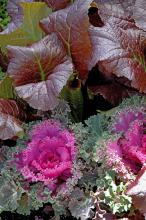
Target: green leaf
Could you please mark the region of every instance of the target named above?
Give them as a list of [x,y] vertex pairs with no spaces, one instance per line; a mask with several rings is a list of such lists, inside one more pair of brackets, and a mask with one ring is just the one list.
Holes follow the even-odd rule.
[[[0,214],[3,211],[8,210],[15,211],[18,205],[17,201],[20,197],[22,192],[18,189],[16,184],[12,179],[12,178],[8,176],[8,173],[4,174],[1,171],[0,184]],[[8,172],[5,170],[4,170],[4,171]]]
[[7,4],[8,0],[1,0],[0,4],[1,2],[0,7],[0,27],[2,28],[6,27],[9,22],[10,22],[10,18],[7,11]]
[[5,74],[2,70],[1,65],[0,68],[0,80],[2,80],[5,76]]
[[2,48],[2,50],[6,50],[6,46],[9,45],[25,46],[39,40],[44,36],[43,32],[39,26],[39,21],[46,16],[51,13],[51,9],[47,7],[47,6],[45,3],[41,2],[33,2],[29,3],[24,2],[20,3],[23,9],[24,17],[24,19],[22,25],[17,29],[15,31],[8,34],[1,34],[0,37],[0,48]]
[[65,86],[61,92],[61,98],[68,102],[70,106],[72,115],[74,121],[77,122],[82,121],[83,115],[83,98],[81,90],[81,87],[80,86],[75,88],[72,88],[67,85],[68,86]]
[[103,111],[98,109],[96,110],[98,114],[99,113],[102,114],[108,117],[110,117],[117,109],[117,107],[115,107],[109,110],[105,111]]
[[10,77],[6,76],[0,83],[0,98],[9,99],[14,99],[15,97],[14,86],[13,88],[12,79]]

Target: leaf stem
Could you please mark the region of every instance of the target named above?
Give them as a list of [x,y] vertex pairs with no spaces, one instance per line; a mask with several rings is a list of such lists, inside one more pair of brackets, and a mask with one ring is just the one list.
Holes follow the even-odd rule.
[[40,72],[41,80],[44,81],[45,81],[45,74],[40,61],[38,57],[36,56],[38,55],[34,55],[36,59]]

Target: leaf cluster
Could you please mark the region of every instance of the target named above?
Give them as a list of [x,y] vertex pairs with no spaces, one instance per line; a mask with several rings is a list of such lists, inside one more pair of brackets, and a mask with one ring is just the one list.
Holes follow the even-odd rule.
[[[29,139],[28,133],[32,130],[32,126],[40,122],[41,121],[34,121],[24,125],[25,135],[17,140],[17,147],[10,148],[5,146],[1,152],[2,156],[0,178],[2,182],[0,189],[1,193],[0,199],[1,211],[14,211],[20,214],[29,215],[31,211],[44,207],[45,204],[51,206],[54,212],[54,217],[59,220],[61,215],[70,215],[70,214],[78,219],[86,220],[89,218],[94,219],[95,213],[97,214],[99,211],[97,208],[97,199],[101,209],[102,209],[119,216],[124,215],[131,211],[132,205],[132,201],[131,196],[127,195],[126,192],[128,185],[119,178],[114,170],[109,171],[103,159],[105,154],[98,155],[100,147],[104,151],[104,147],[106,142],[111,136],[108,130],[108,125],[112,117],[115,113],[111,116],[103,114],[99,114],[92,116],[83,123],[72,123],[70,119],[70,109],[65,101],[61,101],[59,105],[55,110],[52,115],[47,115],[48,118],[60,120],[64,126],[74,132],[76,138],[78,149],[77,161],[75,161],[74,168],[74,176],[67,180],[67,188],[60,191],[57,195],[53,196],[46,186],[45,186],[40,182],[32,183],[30,184],[12,164],[15,154],[26,148],[26,143],[28,143]],[[137,97],[124,101],[125,105],[130,102],[135,104],[140,102],[142,104],[143,98]],[[96,195],[96,203],[94,198],[91,193],[97,194],[95,193],[101,190],[102,194]],[[115,110],[118,111],[123,108],[122,105]],[[5,199],[5,203],[1,202]],[[103,139],[106,141],[102,143]]]
[[[114,171],[106,172],[109,168],[106,163],[107,156],[106,145],[107,141],[116,138],[112,133],[112,125],[123,109],[140,108],[145,111],[146,77],[146,57],[145,53],[146,31],[146,8],[144,0],[111,0],[107,1],[95,0],[44,0],[40,1],[30,0],[2,0],[0,10],[0,66],[0,139],[4,144],[8,139],[17,140],[17,147],[11,148],[3,146],[0,150],[0,212],[7,211],[16,212],[28,216],[32,210],[37,210],[45,204],[51,206],[54,212],[54,218],[59,219],[61,215],[71,215],[82,220],[90,218],[96,219],[95,213],[99,211],[91,192],[97,192],[102,185],[102,198],[97,198],[106,210],[116,215],[128,213],[132,206],[131,195],[133,198],[136,186],[136,205],[139,190],[136,182],[130,189],[130,195],[126,194],[127,185],[117,178]],[[68,129],[74,133],[78,150],[78,154],[73,166],[73,177],[67,180],[67,189],[53,196],[46,186],[39,182],[29,184],[12,164],[15,154],[25,148],[29,138],[28,134],[34,124],[39,123],[39,121],[48,118],[58,120]],[[130,95],[132,98],[124,101],[116,108],[121,101]],[[103,109],[115,108],[108,112],[99,111]],[[141,92],[141,97],[133,95]],[[143,182],[143,172],[139,182]],[[143,204],[140,200],[141,210],[143,211]],[[102,106],[104,101],[108,107]],[[98,108],[98,114],[94,114]]]
[[130,210],[132,203],[132,199],[130,196],[126,195],[126,191],[127,187],[123,182],[121,182],[118,184],[116,184],[116,173],[113,172],[115,171],[110,170],[112,171],[107,172],[104,178],[104,188],[103,199],[103,203],[108,204],[109,207],[113,214],[119,213],[121,216],[121,214]]
[[82,123],[73,124],[71,127],[76,136],[77,144],[79,149],[79,153],[82,159],[83,159],[87,162],[94,161],[94,154],[95,154],[97,150],[98,144],[102,138],[102,136],[106,130],[107,129],[108,117],[106,119],[106,116],[101,114],[97,114],[97,115],[92,116],[87,120],[85,120],[84,124]]
[[10,17],[9,16],[6,8],[7,6],[7,0],[2,0],[0,4],[1,4],[0,11],[0,28],[3,28],[1,29],[5,28],[10,21]]

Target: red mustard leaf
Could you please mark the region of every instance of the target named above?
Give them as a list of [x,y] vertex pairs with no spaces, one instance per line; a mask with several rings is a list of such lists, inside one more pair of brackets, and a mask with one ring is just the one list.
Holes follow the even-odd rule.
[[66,52],[64,48],[60,42],[55,33],[51,35],[46,37],[45,38],[29,47],[8,46],[8,50],[10,58],[10,63],[7,71],[9,75],[13,78],[18,95],[30,104],[34,108],[39,109],[44,111],[51,110],[57,106],[58,100],[58,96],[61,90],[66,83],[69,77],[73,71],[73,67],[72,63],[70,59],[66,54]]
[[[47,34],[51,34],[52,32],[56,32],[59,38],[63,43],[66,49],[68,54],[72,59],[76,69],[79,73],[79,77],[82,79],[86,79],[88,75],[89,65],[90,60],[91,56],[91,51],[92,47],[91,42],[88,31],[90,23],[89,24],[88,10],[92,1],[93,0],[76,0],[72,5],[64,9],[56,11],[40,22],[40,24],[42,28]],[[93,66],[95,65],[91,65],[89,66]]]
[[134,9],[133,13],[133,17],[135,21],[137,26],[141,28],[145,31],[146,31],[146,1],[144,0],[136,0]]
[[90,27],[90,33],[94,47],[93,46],[92,62],[96,63],[100,60],[100,65],[102,65],[102,69],[104,69],[104,73],[108,75],[114,74],[119,77],[124,77],[131,81],[131,86],[137,89],[141,92],[146,92],[146,62],[142,45],[142,37],[145,37],[143,32],[137,28],[132,20],[118,18],[113,16],[107,20],[103,27]]
[[23,114],[22,110],[20,109],[16,102],[12,100],[8,100],[0,99],[0,139],[4,140],[14,138],[12,137],[17,136],[23,132],[23,129],[21,127],[21,123],[18,118],[22,118]]
[[65,8],[71,1],[69,0],[44,0],[48,5],[48,6],[54,10],[57,10]]
[[89,87],[89,89],[94,93],[92,94],[97,95],[99,94],[103,96],[105,100],[106,99],[109,102],[114,106],[116,106],[125,98],[129,97],[129,94],[127,89],[125,89],[125,87],[118,85],[120,84],[114,83],[109,83],[111,84],[100,85]]
[[134,206],[138,209],[143,213],[146,213],[146,185],[145,187],[146,179],[146,166],[143,166],[136,178],[134,182],[130,185],[127,191],[127,194],[131,196],[132,196]]
[[8,25],[6,29],[2,32],[0,34],[7,34],[14,31],[16,29],[20,26],[23,20],[23,11],[21,6],[20,5],[21,2],[33,2],[33,0],[9,0],[8,2],[7,9],[8,13],[11,18],[11,22]]
[[105,20],[106,20],[111,16],[121,17],[125,18],[123,17],[128,17],[133,15],[133,9],[135,2],[135,0],[127,0],[129,1],[125,0],[95,0],[96,4],[97,2],[97,8],[98,6],[100,16]]

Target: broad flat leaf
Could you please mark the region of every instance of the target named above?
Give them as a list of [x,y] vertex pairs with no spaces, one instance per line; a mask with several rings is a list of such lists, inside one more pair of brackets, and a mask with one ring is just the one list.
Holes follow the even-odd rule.
[[0,37],[0,46],[2,49],[6,49],[6,46],[9,45],[13,45],[24,46],[33,42],[37,41],[41,39],[43,35],[43,33],[40,27],[39,26],[39,21],[43,18],[47,16],[50,12],[51,11],[44,2],[36,2],[26,3],[22,2],[21,5],[23,9],[24,15],[23,23],[22,24],[19,28],[12,32],[8,34],[1,34]]
[[42,28],[47,34],[51,34],[53,32],[57,33],[57,34],[59,38],[63,43],[66,48],[68,54],[72,59],[76,69],[79,73],[79,77],[82,79],[86,79],[88,75],[88,73],[89,67],[88,67],[91,54],[92,47],[91,42],[88,31],[89,27],[88,8],[89,10],[90,5],[92,2],[92,0],[76,0],[72,5],[64,9],[60,10],[57,11],[51,14],[48,18],[44,19],[40,22],[40,24]]
[[144,0],[136,0],[134,9],[133,13],[133,17],[135,20],[137,26],[141,28],[145,31],[146,31],[146,1]]
[[22,118],[21,117],[22,110],[20,110],[16,102],[12,100],[8,100],[0,99],[0,139],[4,140],[13,138],[14,136],[18,136],[22,134],[23,132],[23,130],[21,126],[21,122],[18,119],[18,118]]
[[48,5],[48,6],[54,10],[57,10],[65,8],[71,1],[69,0],[44,0]]
[[0,34],[6,34],[11,32],[18,28],[21,24],[23,20],[23,11],[21,5],[20,7],[20,2],[31,2],[34,0],[9,0],[8,2],[7,9],[8,13],[11,18],[11,22],[8,25],[6,29],[2,32]]
[[144,33],[139,30],[131,20],[114,17],[110,17],[103,27],[100,28],[96,27],[90,27],[90,33],[94,47],[93,48],[93,52],[92,57],[94,61],[91,62],[96,62],[100,61],[99,64],[104,69],[104,73],[108,76],[114,74],[119,77],[124,77],[131,81],[131,86],[137,89],[141,92],[146,92],[146,62],[142,46],[142,42],[141,38],[144,37]]
[[135,207],[141,211],[142,213],[146,213],[146,183],[145,185],[146,181],[146,166],[143,166],[136,178],[136,180],[130,185],[128,191],[127,189],[127,194],[131,196],[132,196],[133,202]]
[[0,98],[9,99],[14,99],[15,97],[14,89],[12,83],[12,79],[10,77],[6,76],[3,80],[0,81]]
[[133,15],[133,8],[135,4],[135,1],[137,0],[103,0],[105,1],[101,0],[95,0],[96,4],[97,2],[97,8],[98,6],[100,16],[105,20],[106,20],[111,16],[121,17],[125,18],[123,17],[128,17]]
[[129,97],[129,95],[128,90],[124,87],[123,87],[118,84],[114,83],[110,83],[110,84],[99,85],[90,87],[88,88],[94,93],[92,94],[97,95],[99,94],[103,96],[104,98],[105,99],[114,106],[116,106],[125,98]]
[[45,38],[29,47],[8,46],[8,50],[10,57],[10,63],[7,71],[9,75],[13,78],[16,88],[17,94],[26,101],[34,108],[39,109],[45,111],[53,109],[57,105],[58,101],[58,96],[61,90],[66,83],[69,77],[73,71],[73,67],[72,63],[70,59],[66,54],[66,52],[55,33],[51,35],[46,37]]

